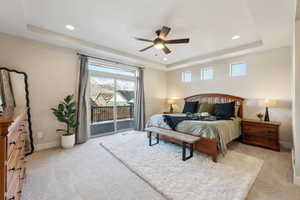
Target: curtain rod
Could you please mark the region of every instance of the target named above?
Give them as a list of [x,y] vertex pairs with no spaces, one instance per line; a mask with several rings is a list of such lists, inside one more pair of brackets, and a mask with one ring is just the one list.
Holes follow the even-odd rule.
[[137,66],[124,63],[120,62],[107,59],[103,58],[95,57],[96,56],[91,56],[79,53],[76,54],[82,56],[86,56],[86,57],[100,60],[113,63],[118,64],[126,65],[129,66],[137,68],[141,68],[144,69],[144,67]]

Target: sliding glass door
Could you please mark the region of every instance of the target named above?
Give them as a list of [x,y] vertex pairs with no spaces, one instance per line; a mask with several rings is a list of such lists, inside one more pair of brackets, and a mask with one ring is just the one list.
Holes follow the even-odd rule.
[[90,90],[91,98],[90,96],[91,106],[91,135],[94,136],[113,133],[133,129],[134,125],[134,110],[135,104],[136,82],[136,72],[132,70],[95,65],[90,64]]
[[116,130],[119,131],[129,129],[133,129],[134,125],[134,115],[135,95],[135,91],[136,85],[135,87],[135,82],[131,80],[126,80],[116,79],[116,99],[115,103],[116,111]]

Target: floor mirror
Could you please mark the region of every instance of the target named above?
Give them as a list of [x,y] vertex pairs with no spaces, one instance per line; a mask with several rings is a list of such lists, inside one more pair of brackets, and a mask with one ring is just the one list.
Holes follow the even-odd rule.
[[9,111],[9,110],[24,109],[27,111],[27,125],[28,133],[26,140],[26,155],[31,154],[34,150],[32,131],[31,115],[30,110],[29,92],[28,87],[28,77],[26,73],[4,67],[0,67],[0,111],[1,113]]

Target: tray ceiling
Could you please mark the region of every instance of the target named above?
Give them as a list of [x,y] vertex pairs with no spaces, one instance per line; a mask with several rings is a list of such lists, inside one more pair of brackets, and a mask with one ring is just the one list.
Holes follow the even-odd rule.
[[[162,1],[156,0],[133,0],[129,1],[115,0],[53,0],[49,1],[33,0],[11,0],[3,3],[0,9],[0,31],[53,43],[59,43],[58,37],[48,34],[34,33],[26,28],[28,24],[46,31],[60,34],[60,36],[76,38],[89,44],[95,44],[98,48],[107,47],[116,53],[133,59],[145,61],[163,66],[173,67],[178,63],[188,63],[190,59],[201,58],[205,55],[209,55],[229,49],[233,49],[253,43],[262,42],[264,48],[271,48],[289,45],[291,41],[293,12],[294,6],[291,2],[279,0],[196,0],[185,1],[179,0],[166,0]],[[155,38],[155,31],[164,25],[168,26],[172,29],[167,39],[190,37],[190,44],[167,45],[173,52],[169,55],[165,55],[159,50],[153,48],[145,52],[138,51],[147,46],[147,43],[134,40],[135,36],[151,39]],[[63,45],[84,50],[84,43],[72,44],[68,41]],[[64,27],[68,24],[74,25],[75,31],[70,31]],[[233,35],[239,35],[240,39],[232,40]]]

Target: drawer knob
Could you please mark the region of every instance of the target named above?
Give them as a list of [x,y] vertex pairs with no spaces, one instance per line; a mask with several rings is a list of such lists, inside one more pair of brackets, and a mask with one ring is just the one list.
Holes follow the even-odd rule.
[[18,168],[15,170],[20,171],[22,170],[22,168]]
[[16,141],[13,141],[8,144],[10,145],[15,145],[16,143]]
[[21,180],[25,180],[25,178],[23,177],[21,178],[19,179]]
[[15,196],[12,197],[7,200],[15,200]]
[[22,190],[21,190],[16,193],[20,194],[22,193]]
[[7,171],[15,171],[16,169],[17,168],[12,168]]

